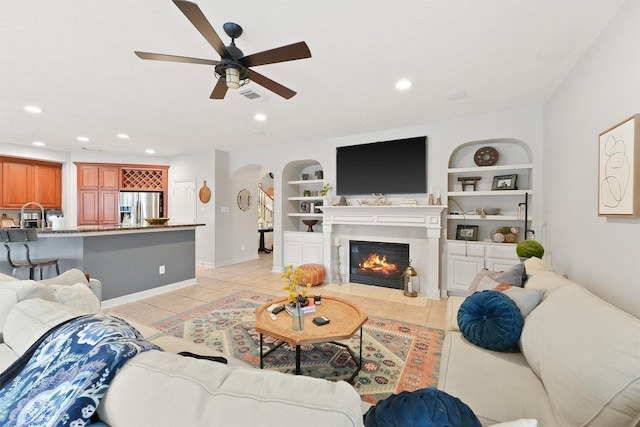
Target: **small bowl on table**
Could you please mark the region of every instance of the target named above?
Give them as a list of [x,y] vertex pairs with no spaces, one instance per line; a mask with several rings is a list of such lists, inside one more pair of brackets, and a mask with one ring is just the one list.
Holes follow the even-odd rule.
[[163,225],[167,223],[170,219],[171,218],[145,218],[145,220],[148,224],[153,225]]

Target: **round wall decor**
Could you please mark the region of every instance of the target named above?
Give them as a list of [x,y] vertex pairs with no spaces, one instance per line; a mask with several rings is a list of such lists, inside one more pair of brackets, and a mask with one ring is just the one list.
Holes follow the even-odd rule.
[[244,190],[240,190],[237,196],[237,202],[238,206],[242,211],[246,211],[250,208],[252,200],[251,199],[251,193],[246,189],[242,189]]
[[481,148],[477,150],[474,156],[474,161],[476,165],[481,166],[491,166],[495,165],[498,159],[498,153],[496,149],[492,147],[487,146]]

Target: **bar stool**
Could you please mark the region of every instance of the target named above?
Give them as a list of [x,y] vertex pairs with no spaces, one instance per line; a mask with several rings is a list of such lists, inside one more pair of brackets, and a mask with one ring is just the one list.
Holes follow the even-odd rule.
[[[7,253],[7,258],[8,262],[13,269],[12,276],[15,277],[18,270],[23,269],[29,269],[29,279],[36,280],[36,272],[39,271],[39,277],[41,281],[43,277],[43,268],[47,266],[55,266],[56,275],[60,274],[59,270],[58,259],[53,258],[49,259],[31,259],[30,254],[30,248],[26,242],[38,240],[36,229],[10,229],[8,230],[0,230],[0,239],[3,240]],[[11,258],[11,249],[9,243],[17,243],[22,242],[26,252],[26,261],[16,261]]]

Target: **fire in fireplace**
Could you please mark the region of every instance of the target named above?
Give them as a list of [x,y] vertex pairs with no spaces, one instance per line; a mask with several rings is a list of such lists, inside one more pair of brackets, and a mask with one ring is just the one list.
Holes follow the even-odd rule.
[[351,240],[349,243],[350,250],[349,269],[350,273],[349,278],[349,282],[366,284],[397,289],[402,289],[402,274],[408,265],[409,255],[409,244],[392,243],[382,242],[358,241]]

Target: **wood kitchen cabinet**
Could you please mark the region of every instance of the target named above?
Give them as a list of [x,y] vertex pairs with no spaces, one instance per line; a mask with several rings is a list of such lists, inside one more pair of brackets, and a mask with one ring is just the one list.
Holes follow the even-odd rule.
[[2,207],[9,208],[19,208],[28,202],[38,202],[45,208],[62,208],[62,165],[57,163],[44,162],[26,159],[18,159],[3,157],[0,159],[2,163]]
[[118,215],[119,195],[120,167],[112,165],[90,164],[77,164],[78,196],[78,225],[113,225],[118,224],[119,220]]
[[164,195],[164,212],[167,208],[168,166],[94,163],[75,163],[77,167],[78,207],[78,225],[114,225],[119,223],[119,191],[162,191]]
[[34,191],[34,200],[41,204],[45,208],[60,208],[62,204],[62,173],[60,165],[53,165],[36,164],[34,171],[35,180]]

